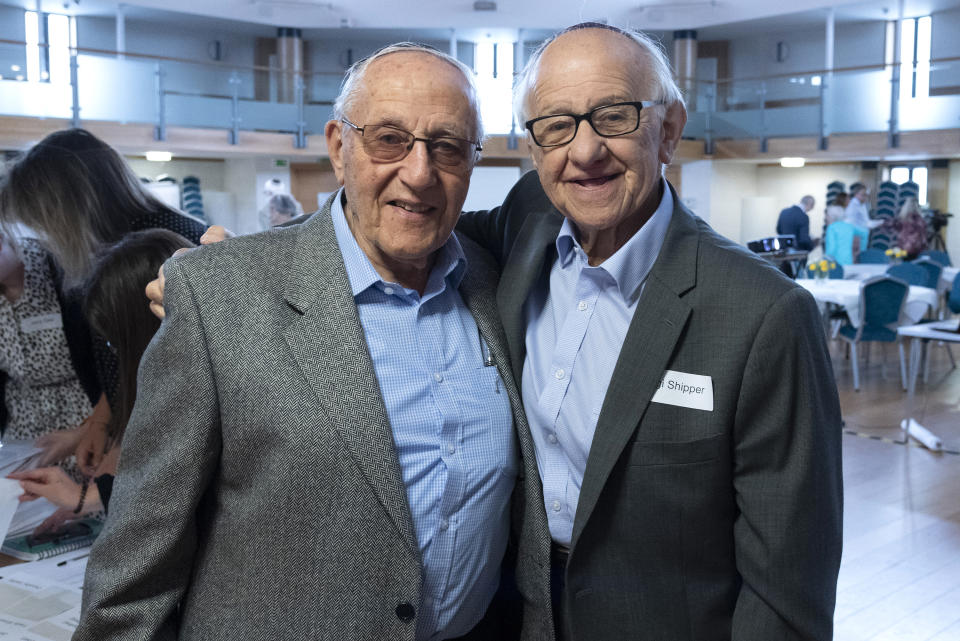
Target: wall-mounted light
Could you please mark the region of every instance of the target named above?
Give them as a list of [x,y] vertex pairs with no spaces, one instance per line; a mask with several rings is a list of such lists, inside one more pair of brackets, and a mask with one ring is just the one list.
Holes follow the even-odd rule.
[[172,158],[172,153],[165,151],[146,151],[145,156],[147,161],[156,162],[169,162]]
[[799,168],[804,167],[805,163],[805,159],[801,157],[784,157],[780,159],[780,163],[781,167],[786,168]]

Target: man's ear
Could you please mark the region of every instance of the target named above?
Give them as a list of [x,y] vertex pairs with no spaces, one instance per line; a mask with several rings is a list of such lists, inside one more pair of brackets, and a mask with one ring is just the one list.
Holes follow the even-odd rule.
[[325,126],[325,135],[329,158],[339,185],[344,186],[343,151],[343,123],[339,120],[329,120]]
[[528,133],[526,137],[526,142],[528,154],[532,161],[536,170],[540,171],[540,161],[542,154],[540,151],[541,149],[533,143],[531,135]]
[[687,120],[687,113],[685,108],[681,102],[677,101],[666,107],[666,111],[661,126],[662,132],[659,150],[659,160],[662,164],[666,165],[670,164],[677,147]]

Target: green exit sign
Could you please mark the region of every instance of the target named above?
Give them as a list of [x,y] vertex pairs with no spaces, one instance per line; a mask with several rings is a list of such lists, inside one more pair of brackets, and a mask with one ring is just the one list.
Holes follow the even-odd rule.
[[277,168],[284,168],[288,167],[288,161],[284,159],[275,159],[274,162],[274,166]]

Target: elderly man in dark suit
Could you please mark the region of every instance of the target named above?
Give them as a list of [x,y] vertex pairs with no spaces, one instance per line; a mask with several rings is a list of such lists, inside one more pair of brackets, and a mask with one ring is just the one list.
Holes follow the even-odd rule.
[[808,194],[801,198],[800,203],[784,209],[779,214],[776,230],[778,235],[794,235],[797,249],[810,250],[816,246],[817,241],[811,239],[809,231],[810,225],[808,212],[813,209],[815,202],[814,198]]
[[[571,641],[619,641],[629,639],[708,641],[829,640],[841,546],[841,420],[837,394],[817,307],[811,296],[771,266],[717,233],[683,206],[660,172],[673,155],[686,119],[684,104],[661,51],[643,36],[596,23],[575,26],[541,46],[518,79],[516,101],[537,171],[522,178],[499,210],[464,216],[459,228],[492,249],[503,267],[497,299],[537,454],[551,541],[521,540],[520,556],[538,559],[533,575],[520,572],[520,590],[532,595],[551,582],[557,637]],[[534,598],[524,615],[547,621]],[[552,561],[543,564],[540,550],[552,545]]]
[[521,464],[526,465],[526,504],[542,513],[535,461],[496,308],[497,267],[490,256],[468,240],[453,236],[482,137],[471,71],[453,59],[425,47],[398,45],[383,50],[350,71],[325,132],[332,165],[343,187],[305,224],[233,239],[167,263],[166,318],[142,362],[136,408],[126,433],[110,518],[91,554],[76,640],[179,639],[281,640],[288,639],[371,640],[500,639],[490,605],[508,538],[510,499]]

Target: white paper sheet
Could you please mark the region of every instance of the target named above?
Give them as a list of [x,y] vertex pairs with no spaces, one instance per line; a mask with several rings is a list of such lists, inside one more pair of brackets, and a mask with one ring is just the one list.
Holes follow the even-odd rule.
[[19,504],[18,498],[23,492],[18,482],[12,479],[0,478],[0,542],[5,538],[10,525]]

